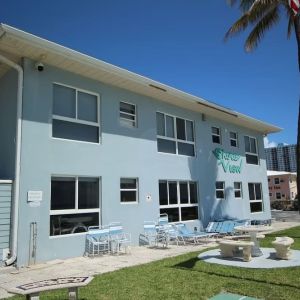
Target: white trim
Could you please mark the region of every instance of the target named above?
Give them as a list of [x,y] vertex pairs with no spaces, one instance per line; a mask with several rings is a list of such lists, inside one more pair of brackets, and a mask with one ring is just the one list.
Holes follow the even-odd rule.
[[[138,204],[139,202],[139,181],[137,177],[120,177],[120,203],[123,204]],[[127,189],[121,188],[121,180],[123,179],[134,179],[136,183],[136,188],[134,189]],[[134,201],[122,201],[121,198],[121,192],[129,192],[131,191],[135,191],[136,193],[136,200]]]
[[[196,151],[195,130],[195,122],[192,120],[177,116],[166,113],[157,110],[155,116],[157,121],[157,113],[159,113],[163,115],[164,119],[164,128],[165,136],[164,136],[157,134],[157,123],[156,126],[156,132],[157,142],[158,144],[158,139],[160,139],[175,142],[176,152],[177,153],[162,152],[157,150],[159,154],[160,153],[171,155],[175,155],[187,157],[196,157]],[[188,121],[192,123],[193,133],[193,141],[179,139],[177,136],[177,126],[176,119],[180,119],[184,120],[184,124],[185,128],[184,127],[185,133],[185,138],[187,138],[187,134],[186,133],[187,129],[186,122]],[[192,156],[178,153],[178,143],[193,145],[194,147],[194,155]],[[167,127],[166,116],[173,118],[174,138],[170,137],[167,136]]]
[[[119,101],[119,116],[120,124],[121,126],[125,126],[131,128],[137,128],[137,105],[133,103],[131,103],[124,101]],[[134,106],[134,111],[135,113],[133,114],[121,111],[121,103],[127,104],[133,106]],[[134,117],[134,120],[127,119],[123,117],[121,117],[121,114],[123,114]],[[122,123],[121,124],[121,120],[125,121],[125,123]],[[129,124],[130,122],[132,125],[131,127]],[[127,121],[128,123],[127,125],[126,123]]]
[[[75,215],[79,214],[98,213],[98,220],[99,226],[101,223],[101,212],[102,214],[101,206],[102,178],[101,176],[85,175],[76,175],[52,174],[50,177],[50,192],[51,190],[51,186],[53,177],[54,178],[70,178],[75,180],[75,208],[73,209],[69,209],[51,210],[51,192],[50,194],[50,198],[49,205],[50,203],[49,212],[49,221],[51,218],[51,216],[62,215]],[[97,179],[98,181],[99,188],[98,195],[99,195],[98,204],[99,207],[95,208],[91,208],[81,209],[78,208],[78,186],[79,178],[90,178]],[[50,238],[59,236],[63,236],[76,235],[80,233],[67,234],[61,235],[55,235],[51,236],[50,233],[51,227],[50,225],[49,236]]]
[[0,180],[0,184],[11,184],[14,182],[11,180]]
[[[258,149],[257,138],[252,136],[246,135],[244,135],[245,151],[245,156],[246,164],[251,165],[255,165],[259,166],[260,164],[259,153]],[[251,148],[251,144],[250,139],[253,139],[255,140],[256,152],[257,153],[251,152],[247,152],[246,150],[246,146],[245,139],[246,137],[249,138],[249,141],[250,151],[252,150]],[[247,161],[247,155],[256,156],[257,158],[257,162],[258,162],[257,164],[249,163]]]
[[[239,148],[238,136],[238,132],[234,131],[229,131],[229,134],[230,146],[234,148]],[[230,134],[233,133],[237,136],[236,137],[235,139],[230,137]],[[236,143],[236,146],[234,146],[230,143],[233,141],[237,142]]]
[[[178,208],[179,214],[179,222],[184,222],[186,221],[182,221],[182,213],[181,208],[197,207],[198,209],[198,219],[188,220],[187,221],[199,220],[199,203],[198,198],[199,200],[198,193],[198,185],[196,181],[188,180],[159,180],[158,184],[162,183],[166,183],[167,191],[167,200],[168,204],[164,205],[160,205],[160,198],[159,201],[159,209],[161,209]],[[177,197],[177,204],[170,204],[169,193],[169,183],[176,183]],[[188,203],[181,203],[180,187],[180,183],[184,183],[187,184],[188,198]],[[190,194],[190,185],[191,183],[195,184],[196,188],[196,193],[197,203],[191,203]]]
[[[216,200],[225,200],[226,198],[225,190],[226,186],[225,185],[225,181],[218,181],[218,179],[215,183],[215,196]],[[222,191],[224,196],[225,197],[221,198],[217,197],[217,191]],[[222,189],[218,188],[217,187],[217,182],[219,183],[223,183],[223,187]]]
[[[262,184],[259,182],[248,182],[248,186],[249,200],[249,204],[250,212],[251,214],[256,213],[263,213],[264,211],[264,204],[263,197]],[[251,212],[251,203],[262,203],[262,210],[259,212]],[[256,194],[255,185],[257,184],[259,184],[260,188],[261,199],[256,199]],[[251,200],[250,197],[250,193],[249,184],[250,184],[254,185],[254,191],[253,189],[254,193],[254,196],[255,200]]]
[[[54,89],[54,85],[65,87],[71,89],[75,90],[75,118],[62,116],[54,114],[52,109],[51,128],[51,138],[55,139],[59,139],[65,141],[73,141],[93,144],[97,144],[97,145],[101,144],[101,136],[100,113],[101,113],[100,106],[100,94],[69,85],[57,82],[52,82],[52,93]],[[97,127],[98,133],[98,142],[83,141],[72,139],[62,138],[53,136],[53,120],[58,120],[77,124],[90,126]],[[78,119],[78,92],[79,92],[94,96],[96,97],[96,102],[97,107],[96,110],[97,118],[97,122],[89,121]],[[54,97],[53,95],[52,100],[52,108],[53,110]]]
[[[222,145],[222,138],[221,131],[221,127],[215,126],[211,126],[212,142],[214,144],[218,144]],[[215,137],[219,137],[219,143],[213,141],[213,137],[215,136]],[[219,133],[220,134],[214,133],[213,132],[213,128],[214,128],[218,129]]]
[[[240,189],[236,189],[234,185],[233,186],[234,194],[234,198],[237,199],[242,199],[243,197],[242,186],[242,182],[240,181],[235,181],[234,184],[237,183],[241,184],[240,185]],[[236,191],[239,191],[241,196],[242,197],[236,197],[235,194]]]

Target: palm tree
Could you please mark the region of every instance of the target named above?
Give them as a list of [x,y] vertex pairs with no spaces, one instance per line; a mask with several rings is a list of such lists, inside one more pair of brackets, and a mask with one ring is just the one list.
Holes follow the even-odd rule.
[[[228,30],[225,36],[225,40],[251,27],[251,31],[246,40],[245,45],[245,50],[249,52],[255,49],[258,45],[266,32],[279,22],[280,15],[285,13],[287,18],[287,36],[290,37],[293,31],[294,31],[296,37],[298,54],[298,67],[300,73],[300,19],[299,0],[227,0],[229,5],[233,6],[238,2],[242,15]],[[298,120],[297,147],[297,176],[298,200],[299,214],[300,212],[300,199],[299,195],[300,189],[300,101],[299,99]]]

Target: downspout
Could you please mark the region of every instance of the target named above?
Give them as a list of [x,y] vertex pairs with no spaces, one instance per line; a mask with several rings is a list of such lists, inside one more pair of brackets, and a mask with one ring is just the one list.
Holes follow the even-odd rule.
[[0,54],[0,61],[15,69],[18,73],[17,103],[17,109],[16,132],[16,143],[15,166],[15,176],[13,194],[13,200],[14,202],[12,214],[11,233],[12,234],[10,251],[10,258],[5,261],[5,265],[11,265],[16,261],[17,255],[17,245],[18,223],[19,197],[20,183],[20,171],[21,149],[22,122],[22,113],[23,79],[23,70],[21,66],[8,59]]

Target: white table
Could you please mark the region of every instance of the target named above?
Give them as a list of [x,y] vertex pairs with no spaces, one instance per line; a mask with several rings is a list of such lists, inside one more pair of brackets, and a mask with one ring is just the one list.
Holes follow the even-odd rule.
[[257,234],[260,233],[270,231],[273,229],[271,226],[255,225],[249,225],[247,226],[238,226],[234,227],[235,230],[239,232],[245,232],[249,234],[250,236],[251,241],[254,242],[254,246],[252,248],[252,256],[255,257],[262,256],[263,254],[260,248],[259,240],[257,238]]

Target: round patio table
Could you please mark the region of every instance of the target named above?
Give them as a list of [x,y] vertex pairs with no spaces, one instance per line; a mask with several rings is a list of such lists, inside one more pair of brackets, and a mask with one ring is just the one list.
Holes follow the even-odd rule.
[[253,257],[258,257],[263,255],[262,250],[261,252],[259,241],[257,238],[257,234],[260,233],[269,231],[273,229],[271,226],[257,225],[249,225],[247,226],[238,226],[234,227],[235,230],[239,232],[245,232],[249,234],[250,236],[251,241],[254,242],[254,246],[252,248],[252,253],[251,253]]

